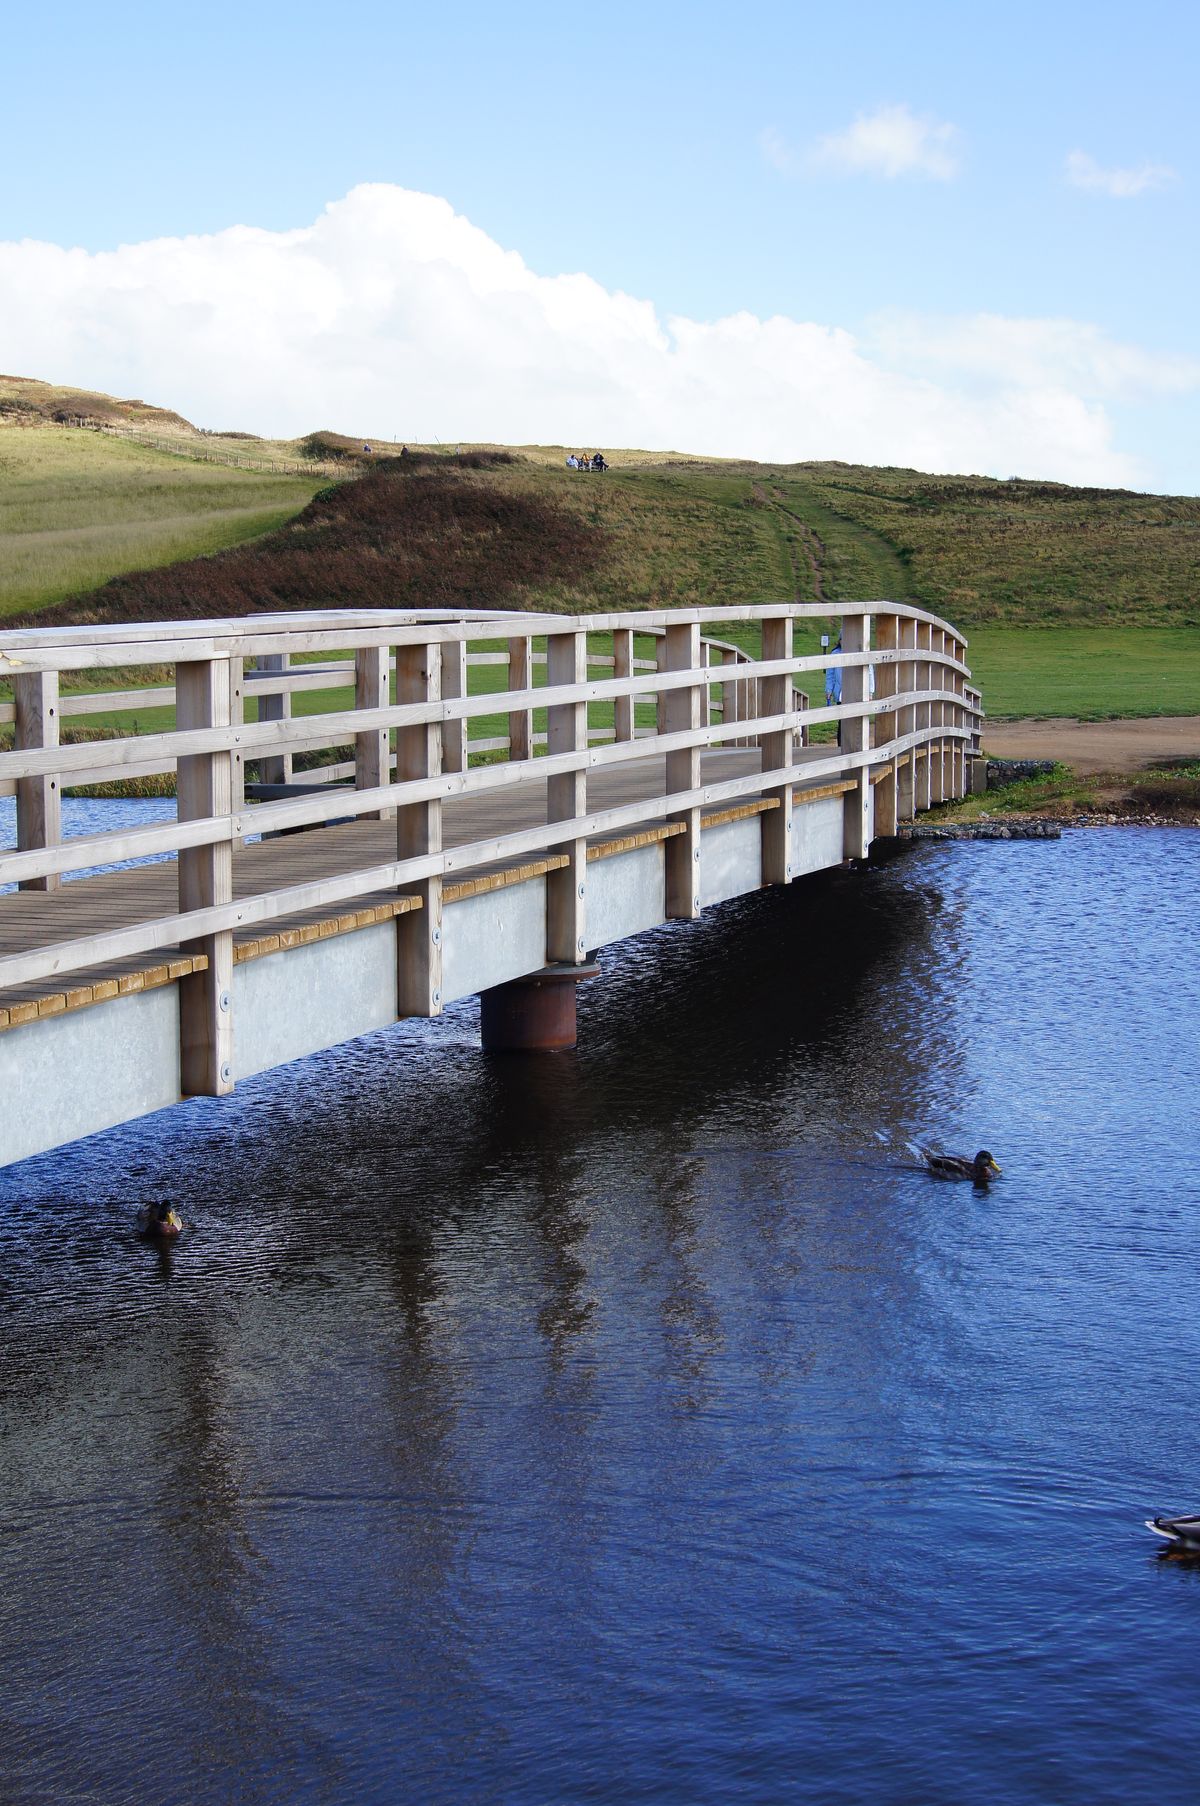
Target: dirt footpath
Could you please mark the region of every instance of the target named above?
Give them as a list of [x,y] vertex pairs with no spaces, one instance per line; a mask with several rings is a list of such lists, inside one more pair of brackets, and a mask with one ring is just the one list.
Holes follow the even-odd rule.
[[1100,773],[1128,773],[1167,759],[1182,764],[1200,760],[1200,715],[1130,720],[1083,722],[1072,719],[1026,719],[1009,722],[984,722],[983,751],[992,756],[1002,758],[1054,759],[1067,764],[1084,777]]

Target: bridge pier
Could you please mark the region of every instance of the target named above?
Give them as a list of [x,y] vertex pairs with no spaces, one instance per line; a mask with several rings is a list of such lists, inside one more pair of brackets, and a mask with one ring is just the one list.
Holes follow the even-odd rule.
[[548,966],[538,973],[493,987],[480,993],[482,1049],[487,1052],[560,1051],[575,1047],[577,1039],[577,982],[599,975],[597,964],[573,965],[565,964]]

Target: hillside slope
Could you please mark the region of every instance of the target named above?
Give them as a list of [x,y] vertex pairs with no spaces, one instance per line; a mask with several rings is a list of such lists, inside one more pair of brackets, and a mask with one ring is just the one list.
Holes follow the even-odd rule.
[[0,427],[0,616],[26,613],[91,591],[114,575],[217,551],[273,529],[301,509],[326,479],[240,470],[172,455],[95,432],[42,424],[29,428]]
[[[48,621],[337,603],[367,605],[458,600],[585,612],[618,607],[733,604],[786,597],[817,601],[888,598],[924,603],[965,626],[1193,627],[1200,622],[1200,500],[823,463],[786,466],[614,451],[608,475],[570,471],[561,448],[427,450],[399,465],[390,448],[323,431],[297,442],[252,441],[254,456],[313,467],[312,477],[229,470],[199,460],[245,447],[250,435],[214,438],[167,411],[14,378],[0,378],[0,611]],[[370,509],[320,498],[314,515],[300,512],[331,471],[372,483]],[[100,431],[71,430],[54,421],[82,416],[121,431],[170,434],[171,457]],[[218,557],[185,567],[172,561],[210,551]],[[548,534],[544,557],[531,552],[539,531]]]
[[879,535],[904,562],[915,598],[962,623],[1117,625],[1139,623],[1167,626],[1200,625],[1200,499],[1083,488],[1014,479],[1002,482],[974,477],[935,477],[912,471],[820,464],[799,467],[792,482],[851,525]]

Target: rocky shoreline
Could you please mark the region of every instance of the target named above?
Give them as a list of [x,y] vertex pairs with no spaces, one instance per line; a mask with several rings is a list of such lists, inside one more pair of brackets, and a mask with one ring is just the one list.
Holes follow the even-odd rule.
[[938,841],[1040,839],[1055,840],[1061,838],[1062,824],[1056,821],[1027,819],[1022,820],[934,824],[917,823],[900,825],[896,838],[900,840],[923,841]]
[[1093,811],[1079,813],[1066,818],[1030,817],[1012,817],[961,822],[901,824],[895,838],[902,840],[943,842],[973,840],[1059,840],[1064,829],[1107,827],[1112,826],[1154,828],[1200,828],[1200,818],[1143,813]]

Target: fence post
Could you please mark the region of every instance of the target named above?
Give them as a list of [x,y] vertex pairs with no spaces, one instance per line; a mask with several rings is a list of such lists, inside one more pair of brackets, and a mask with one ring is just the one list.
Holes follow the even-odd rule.
[[[289,750],[279,754],[262,756],[258,762],[260,780],[264,783],[290,783],[293,775],[293,755]],[[260,696],[257,705],[259,721],[282,721],[292,718],[292,696],[289,692]],[[290,653],[286,652],[270,654],[260,654],[256,661],[256,670],[263,673],[284,674],[290,669]]]
[[[403,888],[421,897],[422,908],[397,918],[397,998],[399,1015],[438,1016],[442,1009],[442,879],[439,874]],[[398,704],[440,701],[441,662],[438,644],[397,646],[396,651],[396,694]],[[432,799],[396,807],[397,857],[401,859],[442,851],[442,803]],[[438,721],[430,721],[396,729],[396,776],[398,782],[436,776],[440,767],[441,735]]]
[[[631,678],[634,674],[634,635],[632,629],[613,629],[614,678],[619,679]],[[632,741],[635,737],[635,701],[632,695],[614,697],[614,741]]]
[[[465,698],[468,692],[467,646],[464,626],[464,638],[444,641],[441,647],[441,691],[443,700]],[[441,763],[443,772],[465,772],[468,768],[468,722],[464,716],[456,720],[444,721],[441,728]]]
[[[527,691],[533,688],[532,639],[528,636],[517,636],[508,640],[508,690],[513,691]],[[508,719],[509,757],[511,761],[524,761],[533,757],[533,712],[528,709],[510,710]]]
[[[911,747],[902,757],[897,770],[896,812],[898,821],[913,819],[915,793],[914,776],[916,768],[915,748]],[[898,635],[901,647],[905,650],[916,647],[917,627],[915,620],[900,616],[898,620]],[[906,658],[899,667],[899,693],[909,693],[917,688],[915,661]],[[897,714],[897,737],[905,737],[915,730],[916,710],[913,705],[905,705]]]
[[[946,741],[939,734],[935,751],[931,753],[930,804],[939,804],[945,800],[946,790],[945,757]],[[946,705],[940,698],[945,679],[944,665],[930,663],[930,687],[938,690],[940,699],[931,704],[931,722],[940,729],[945,723]],[[944,653],[946,635],[943,629],[931,629],[930,650],[937,653]]]
[[[894,756],[888,763],[885,773],[874,786],[874,832],[877,837],[895,837],[897,825],[898,797],[897,765]],[[895,650],[899,647],[899,619],[894,615],[876,616],[875,642],[878,649]],[[898,665],[888,662],[876,668],[876,697],[881,699],[894,697],[898,692]],[[897,711],[877,717],[873,725],[872,741],[875,747],[897,738]]]
[[[14,749],[23,750],[56,746],[60,739],[59,678],[57,670],[13,675],[11,679],[15,708]],[[35,850],[57,845],[61,842],[61,778],[57,773],[16,780],[17,850]],[[58,873],[20,881],[19,890],[51,891],[58,888],[61,881]]]
[[[968,742],[963,739],[956,741],[956,773],[955,796],[961,799],[967,795],[969,770]],[[966,678],[960,674],[955,674],[954,686],[957,699],[954,716],[955,724],[960,729],[967,728],[966,703]],[[956,637],[953,647],[955,656],[961,664],[966,662],[966,644]]]
[[[390,691],[390,649],[385,646],[368,646],[355,649],[355,709],[375,709],[388,707]],[[355,785],[357,789],[377,788],[389,782],[391,770],[390,735],[387,729],[371,728],[354,735]],[[359,819],[364,820],[388,819],[393,811],[376,811]]]
[[[866,859],[870,845],[872,824],[872,802],[869,765],[863,764],[848,774],[853,780],[854,788],[844,795],[844,858]],[[847,614],[842,621],[842,648],[845,653],[866,652],[870,641],[871,617],[866,614]],[[860,754],[870,746],[870,721],[862,715],[842,720],[841,742],[843,751]],[[868,686],[865,666],[847,666],[843,668],[842,699],[845,705],[861,703],[867,699]]]
[[[700,625],[687,623],[667,628],[661,641],[661,671],[697,671],[697,684],[664,692],[659,697],[660,731],[670,733],[700,728],[702,703],[708,694],[704,673],[698,671],[701,658]],[[684,823],[684,831],[666,840],[666,916],[671,919],[695,919],[701,910],[700,869],[700,806],[693,804],[670,814],[669,820]],[[698,745],[666,754],[666,791],[670,793],[691,791],[700,787],[701,749]]]
[[[738,704],[739,686],[727,676],[721,685],[721,718],[723,727],[739,720]],[[723,648],[720,653],[720,663],[722,670],[727,672],[732,668],[736,668],[738,660],[737,652],[731,648]],[[720,743],[727,748],[732,747],[735,743],[733,738],[727,738]]]
[[[546,957],[548,963],[583,964],[586,952],[586,838],[572,838],[555,850],[567,854],[568,865],[546,875]],[[547,683],[552,686],[587,683],[587,637],[583,630],[547,636]],[[549,707],[547,752],[551,755],[587,750],[587,703],[582,700]],[[581,769],[550,777],[547,782],[547,821],[569,820],[587,813],[587,771]]]
[[[787,883],[792,876],[791,853],[793,790],[790,782],[766,791],[766,797],[777,800],[778,807],[764,812],[761,817],[762,845],[761,849],[762,879],[765,884]],[[791,659],[793,650],[793,622],[790,615],[765,617],[762,622],[762,655],[764,660]],[[794,730],[786,729],[760,735],[763,772],[793,766]],[[792,676],[788,674],[761,679],[762,712],[764,716],[789,712],[792,705]]]
[[[231,655],[229,662],[230,675],[231,723],[235,729],[243,728],[245,720],[244,661],[241,656]],[[237,745],[231,751],[231,812],[240,813],[245,807],[245,755],[242,745]],[[243,844],[239,838],[237,845]]]
[[[921,748],[914,749],[914,760],[921,754],[914,787],[914,806],[916,813],[930,809],[932,789],[932,754],[927,736]],[[917,689],[928,692],[931,688],[931,665],[926,657],[917,663]],[[932,705],[929,701],[916,705],[916,728],[925,730],[927,735],[932,722]],[[929,652],[932,644],[932,627],[927,622],[917,622],[917,645],[918,651]]]
[[[224,1095],[233,1090],[233,930],[225,930],[186,944],[185,952],[205,954],[208,968],[180,981],[180,1074],[182,1095]],[[176,663],[176,723],[180,730],[232,726],[231,659],[225,658]],[[177,771],[177,814],[180,822],[232,813],[232,750],[180,756]],[[213,844],[181,850],[178,857],[178,905],[181,913],[232,902],[232,841],[228,838]]]

